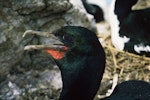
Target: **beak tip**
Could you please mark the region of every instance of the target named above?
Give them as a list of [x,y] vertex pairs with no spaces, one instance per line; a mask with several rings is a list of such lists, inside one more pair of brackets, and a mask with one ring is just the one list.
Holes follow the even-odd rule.
[[28,30],[24,32],[22,36],[24,38],[27,34],[32,33],[34,32],[32,30]]
[[25,50],[29,50],[31,48],[29,46],[25,46],[24,49]]

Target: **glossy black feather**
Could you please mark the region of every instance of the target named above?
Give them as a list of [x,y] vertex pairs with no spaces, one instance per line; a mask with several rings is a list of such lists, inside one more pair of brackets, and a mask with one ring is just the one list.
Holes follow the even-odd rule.
[[100,100],[150,100],[150,84],[146,82],[142,81],[132,80],[131,81],[127,81],[123,82],[120,84],[118,84],[111,95],[111,96],[108,97]]
[[127,18],[130,13],[132,10],[132,6],[137,3],[138,0],[116,0],[115,5],[115,10],[114,11],[118,18],[121,23],[125,18]]
[[[69,27],[65,27],[60,30],[55,35],[61,39],[70,49],[66,54],[66,55],[63,59],[59,60],[56,61],[61,71],[62,78],[63,84],[63,88],[60,96],[60,100],[93,100],[93,99],[99,88],[100,83],[104,72],[105,64],[105,54],[103,49],[97,37],[96,38],[96,34],[91,31],[81,27],[67,26]],[[71,44],[66,42],[68,41],[62,38],[62,37],[66,35],[72,37]]]

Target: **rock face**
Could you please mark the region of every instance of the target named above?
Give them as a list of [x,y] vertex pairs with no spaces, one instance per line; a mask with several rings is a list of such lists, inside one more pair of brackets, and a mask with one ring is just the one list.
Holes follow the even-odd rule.
[[[42,40],[35,36],[28,36],[23,39],[22,36],[25,31],[30,29],[33,30],[50,32],[50,33],[57,30],[58,29],[63,26],[69,25],[82,26],[92,30],[95,31],[95,23],[93,17],[86,12],[82,5],[81,0],[1,0],[0,3],[0,83],[0,87],[5,87],[5,90],[4,88],[0,88],[0,99],[9,99],[13,98],[14,99],[16,95],[18,96],[21,92],[22,94],[22,89],[20,91],[19,88],[20,88],[18,84],[22,84],[21,85],[22,88],[25,86],[29,88],[29,83],[33,88],[36,84],[37,87],[37,77],[43,77],[43,78],[40,79],[46,78],[44,76],[45,74],[40,74],[39,75],[40,71],[44,71],[44,72],[41,73],[44,73],[46,68],[47,69],[51,69],[54,64],[51,60],[49,56],[42,52],[37,51],[29,52],[25,52],[23,49],[24,46],[31,43],[33,44],[37,44],[41,42]],[[33,76],[27,73],[32,73],[31,70],[32,70],[34,74],[36,69],[38,75]],[[22,78],[27,76],[29,80],[27,81],[25,77],[24,79]],[[20,82],[24,81],[25,79],[27,82],[24,83],[20,83]],[[15,89],[9,88],[11,87],[15,87],[13,86],[18,87]],[[35,81],[34,82],[35,84],[30,83],[29,81]],[[46,72],[49,76],[49,71],[46,71]],[[36,76],[36,79],[32,78]],[[44,79],[47,80],[49,79]],[[25,88],[24,91],[26,90]]]
[[[25,66],[32,62],[29,56],[24,54],[23,47],[25,45],[30,41],[28,40],[32,40],[32,38],[27,38],[29,39],[22,40],[22,35],[25,31],[26,30],[30,29],[34,30],[52,32],[58,29],[63,26],[68,25],[72,25],[83,26],[88,28],[92,30],[94,30],[95,27],[93,18],[89,15],[88,15],[82,5],[80,0],[28,0],[2,0],[4,1],[0,1],[0,70],[0,76],[4,76],[8,74],[15,66],[15,65],[20,63],[21,61],[21,65]],[[33,41],[33,42],[37,43],[39,39]]]

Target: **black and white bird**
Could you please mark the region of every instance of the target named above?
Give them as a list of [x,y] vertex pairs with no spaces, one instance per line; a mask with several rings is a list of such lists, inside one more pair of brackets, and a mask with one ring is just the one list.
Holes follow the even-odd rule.
[[150,57],[150,8],[147,8],[139,10],[132,10],[132,7],[136,4],[138,0],[112,0],[111,6],[110,9],[109,17],[111,18],[109,20],[110,24],[112,33],[111,37],[113,45],[118,49],[121,50],[123,50],[140,55],[144,55]]
[[[61,92],[59,100],[93,100],[99,88],[103,75],[105,67],[105,53],[95,33],[87,29],[82,27],[72,26],[67,26],[62,28],[58,31],[53,34],[46,33],[46,32],[42,33],[34,31],[26,31],[24,36],[27,34],[35,34],[45,36],[49,38],[51,38],[55,41],[48,44],[36,45],[26,45],[25,50],[43,49],[44,50],[49,54],[50,54],[55,61],[59,68],[61,72],[62,79],[63,85],[62,92]],[[150,84],[143,81],[137,81],[133,80],[131,81],[127,81],[122,83],[118,85],[117,86],[114,91],[109,97],[101,99],[102,100],[150,100]]]

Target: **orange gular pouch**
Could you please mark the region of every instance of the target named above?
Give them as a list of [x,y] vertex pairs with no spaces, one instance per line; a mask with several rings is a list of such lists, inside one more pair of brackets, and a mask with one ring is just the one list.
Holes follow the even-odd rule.
[[68,49],[65,45],[61,50],[49,49],[47,49],[44,51],[51,55],[54,59],[59,60],[63,58],[65,56],[66,52]]

